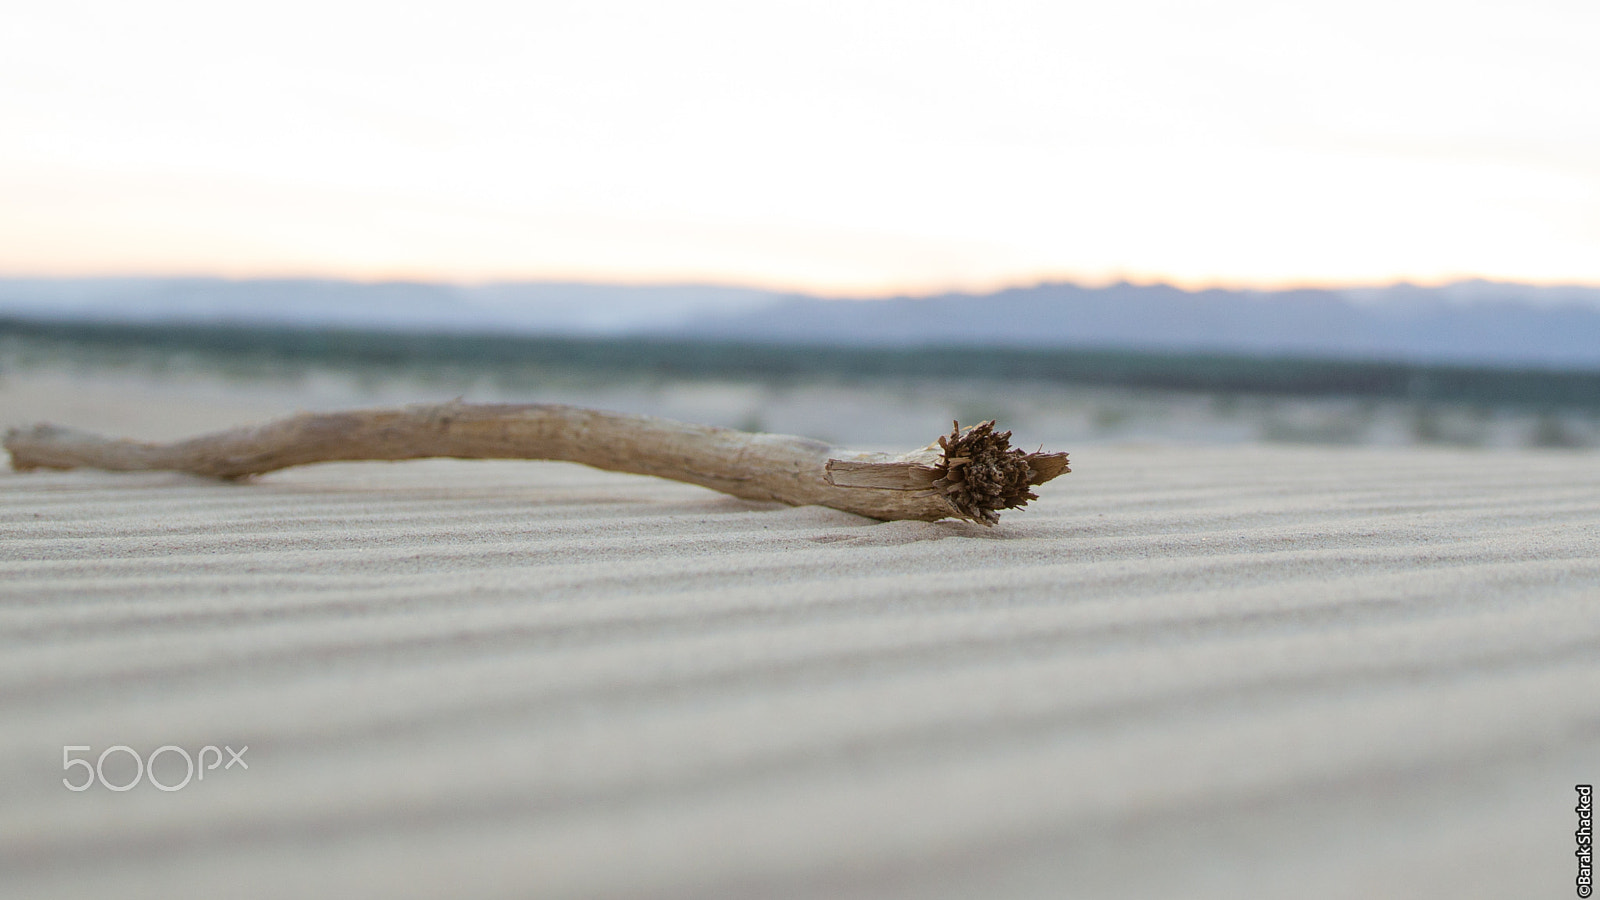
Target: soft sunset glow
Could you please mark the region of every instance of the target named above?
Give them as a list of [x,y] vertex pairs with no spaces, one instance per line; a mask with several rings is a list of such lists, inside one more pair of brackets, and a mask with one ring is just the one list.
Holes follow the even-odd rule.
[[288,274],[462,280],[718,281],[842,293],[918,291],[1064,278],[1268,285],[1471,277],[1600,284],[1600,5],[1578,2],[1284,4],[1265,2],[1006,3],[498,3],[288,2],[269,5],[92,2],[21,5],[4,14],[0,53],[0,274]]

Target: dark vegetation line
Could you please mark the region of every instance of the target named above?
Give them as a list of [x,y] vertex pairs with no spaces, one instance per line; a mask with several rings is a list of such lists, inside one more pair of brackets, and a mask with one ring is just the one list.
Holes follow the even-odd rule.
[[555,373],[632,378],[799,380],[814,378],[868,379],[941,377],[1292,396],[1339,396],[1540,408],[1600,409],[1600,371],[1568,371],[1193,353],[1162,353],[1100,349],[1049,349],[994,347],[863,348],[644,338],[597,338],[304,329],[276,326],[54,322],[0,318],[0,339],[13,349],[45,355],[74,352],[109,363],[154,357],[197,357],[223,365],[323,366],[415,374],[433,369],[487,373],[502,377]]

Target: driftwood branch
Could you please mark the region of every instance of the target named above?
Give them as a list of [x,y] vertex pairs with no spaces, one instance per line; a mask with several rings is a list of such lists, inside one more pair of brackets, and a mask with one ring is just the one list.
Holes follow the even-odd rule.
[[883,520],[958,518],[993,525],[1000,510],[1020,507],[1038,496],[1030,489],[1070,470],[1066,453],[1025,453],[1009,446],[1010,432],[994,432],[992,422],[953,432],[921,450],[898,456],[843,451],[817,441],[785,435],[747,433],[716,427],[557,405],[469,404],[458,401],[441,405],[301,415],[256,427],[240,428],[164,445],[116,440],[48,425],[8,432],[3,443],[16,470],[91,468],[117,471],[166,470],[227,479],[240,479],[293,466],[324,462],[431,458],[566,460],[608,470],[657,476],[692,483],[746,499],[825,506]]

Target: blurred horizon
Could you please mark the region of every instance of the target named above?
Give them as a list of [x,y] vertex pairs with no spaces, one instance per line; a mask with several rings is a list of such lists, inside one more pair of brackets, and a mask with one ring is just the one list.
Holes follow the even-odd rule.
[[681,277],[545,275],[490,277],[436,277],[423,274],[340,273],[335,271],[296,270],[233,273],[220,270],[114,269],[78,272],[0,268],[0,282],[107,282],[334,283],[368,286],[414,285],[469,289],[518,285],[568,285],[601,288],[647,288],[744,291],[799,296],[832,301],[866,301],[933,298],[960,295],[981,296],[1060,285],[1096,290],[1126,286],[1145,288],[1170,287],[1193,295],[1216,291],[1259,294],[1289,293],[1298,291],[1367,292],[1413,288],[1432,290],[1478,285],[1500,287],[1587,291],[1600,291],[1600,276],[1592,280],[1505,279],[1467,273],[1429,278],[1396,277],[1391,279],[1251,281],[1190,280],[1153,275],[1137,276],[1116,272],[1094,277],[1065,273],[1046,273],[969,283],[932,283],[918,287],[859,291],[819,289],[753,280]]
[[1381,287],[1271,291],[1186,290],[1166,284],[1115,283],[1101,288],[1058,281],[992,292],[851,300],[714,285],[627,285],[573,282],[506,282],[477,285],[289,279],[230,280],[202,278],[0,279],[0,318],[38,321],[257,326],[453,334],[636,337],[849,347],[962,346],[1110,349],[1144,352],[1207,353],[1485,366],[1600,369],[1600,288],[1538,286],[1476,280],[1435,287],[1400,284]]

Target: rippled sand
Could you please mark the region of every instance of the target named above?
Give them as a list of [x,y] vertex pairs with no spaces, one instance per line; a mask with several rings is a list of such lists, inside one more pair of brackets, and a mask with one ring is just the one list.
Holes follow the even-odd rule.
[[[7,896],[1090,897],[1563,896],[1573,888],[1573,785],[1600,776],[1600,455],[1571,452],[1103,446],[1073,453],[1073,471],[992,531],[961,523],[876,523],[839,512],[744,503],[697,488],[561,464],[439,461],[313,467],[232,486],[165,474],[0,473],[0,887]],[[61,747],[128,745],[145,754],[162,745],[248,747],[249,770],[216,771],[176,792],[64,789]]]

